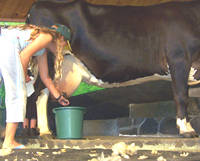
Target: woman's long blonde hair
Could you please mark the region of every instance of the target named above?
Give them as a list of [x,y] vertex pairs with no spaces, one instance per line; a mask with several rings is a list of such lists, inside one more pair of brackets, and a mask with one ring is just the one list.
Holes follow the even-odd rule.
[[[41,32],[45,33],[49,33],[53,38],[53,40],[56,44],[56,52],[54,65],[55,73],[54,81],[55,81],[59,80],[62,76],[62,70],[61,68],[64,57],[62,56],[66,53],[63,53],[67,50],[70,50],[70,48],[69,46],[63,47],[61,44],[61,43],[63,39],[61,39],[61,35],[59,33],[52,29],[45,27],[41,27],[33,25],[29,25],[25,24],[27,25],[20,25],[9,27],[12,28],[19,28],[23,30],[28,29],[33,29],[32,34],[31,32],[30,39],[28,39],[32,41],[37,38],[38,34]],[[34,59],[32,59],[31,64],[32,68],[36,64]]]

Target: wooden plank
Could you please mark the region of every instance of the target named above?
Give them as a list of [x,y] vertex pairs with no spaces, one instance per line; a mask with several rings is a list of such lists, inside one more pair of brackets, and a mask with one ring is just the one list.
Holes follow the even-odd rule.
[[15,19],[11,21],[15,21],[19,19],[21,22],[22,20],[20,19],[25,19],[30,8],[35,0],[0,0],[0,18],[2,18]]
[[26,19],[25,18],[21,19],[23,18],[0,18],[0,21],[5,22],[25,22]]
[[187,1],[192,1],[190,0],[85,0],[88,2],[93,4],[102,5],[115,5],[124,6],[128,5],[137,6],[142,6],[153,5],[157,4],[164,3],[172,1],[178,1],[176,2]]

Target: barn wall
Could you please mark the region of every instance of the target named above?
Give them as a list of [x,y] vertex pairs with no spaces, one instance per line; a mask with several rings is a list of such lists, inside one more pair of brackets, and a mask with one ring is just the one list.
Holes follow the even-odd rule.
[[18,22],[25,21],[26,16],[29,10],[29,9],[32,5],[35,0],[0,0],[0,21],[16,21]]

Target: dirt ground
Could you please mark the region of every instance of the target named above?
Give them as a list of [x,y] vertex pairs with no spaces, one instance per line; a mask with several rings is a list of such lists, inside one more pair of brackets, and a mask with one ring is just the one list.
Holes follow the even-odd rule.
[[142,160],[147,161],[200,161],[200,138],[171,138],[141,137],[120,137],[100,136],[94,136],[81,139],[59,139],[47,138],[45,139],[40,137],[36,139],[25,139],[19,138],[19,142],[23,143],[27,149],[13,150],[12,153],[6,156],[0,156],[0,161],[61,161],[130,161],[138,161]]
[[129,161],[127,160],[136,161],[140,160],[149,161],[199,161],[200,159],[200,153],[196,152],[183,152],[163,151],[159,151],[155,152],[149,151],[139,151],[135,154],[126,159],[120,155],[115,157],[111,157],[112,155],[112,150],[98,149],[79,150],[75,149],[26,149],[22,150],[16,150],[11,154],[9,156],[1,157],[0,160],[9,161],[48,161],[46,160],[55,161],[107,161]]

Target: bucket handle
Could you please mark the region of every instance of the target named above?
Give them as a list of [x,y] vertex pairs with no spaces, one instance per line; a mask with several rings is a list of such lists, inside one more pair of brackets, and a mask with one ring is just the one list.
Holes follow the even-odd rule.
[[55,108],[52,110],[54,114],[56,113],[56,109]]

